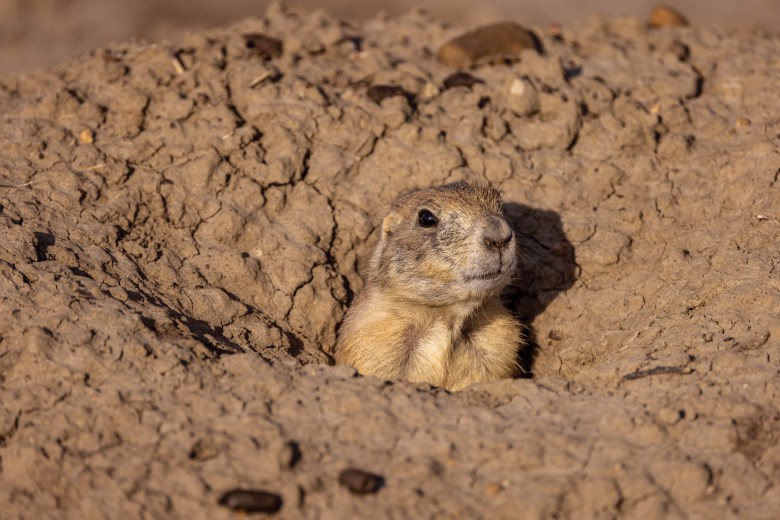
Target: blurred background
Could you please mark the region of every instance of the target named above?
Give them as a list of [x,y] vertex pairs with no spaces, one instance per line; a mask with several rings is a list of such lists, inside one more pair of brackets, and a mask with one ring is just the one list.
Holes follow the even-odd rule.
[[[150,41],[176,41],[185,31],[198,30],[230,23],[244,17],[263,15],[269,0],[0,0],[0,74],[12,74],[50,66],[90,49],[135,37]],[[370,17],[379,11],[397,14],[416,8],[423,8],[445,21],[469,27],[502,19],[512,19],[532,26],[554,22],[567,23],[594,15],[630,15],[644,18],[656,2],[647,0],[415,0],[291,0],[285,3],[293,10],[325,9],[346,20],[358,21]],[[681,11],[694,25],[712,24],[725,27],[757,27],[775,32],[780,25],[780,0],[671,0],[666,3]]]

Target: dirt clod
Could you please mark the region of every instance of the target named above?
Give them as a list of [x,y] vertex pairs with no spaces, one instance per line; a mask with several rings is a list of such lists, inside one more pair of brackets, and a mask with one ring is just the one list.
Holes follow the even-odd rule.
[[220,497],[219,504],[235,511],[239,511],[249,513],[263,512],[264,513],[275,513],[281,509],[283,502],[281,497],[277,494],[259,490],[236,489],[227,492]]
[[466,72],[460,71],[449,75],[443,82],[445,89],[457,87],[463,87],[470,88],[479,83],[485,83],[482,80]]
[[374,103],[380,104],[385,99],[392,97],[404,97],[408,95],[403,88],[397,85],[373,85],[367,89],[367,95]]
[[654,28],[667,27],[679,27],[688,26],[689,22],[686,17],[675,8],[665,5],[658,4],[651,9],[648,19],[649,26]]
[[437,53],[437,57],[440,62],[451,67],[462,68],[468,67],[483,59],[509,57],[517,58],[526,49],[541,51],[540,40],[533,32],[514,22],[500,22],[472,30],[453,39],[444,44]]

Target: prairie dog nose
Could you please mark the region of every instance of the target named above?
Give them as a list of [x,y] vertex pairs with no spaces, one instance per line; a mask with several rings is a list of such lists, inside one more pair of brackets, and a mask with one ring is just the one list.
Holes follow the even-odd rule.
[[486,248],[493,250],[500,250],[507,246],[513,237],[513,232],[506,220],[498,216],[489,216],[483,230],[483,238]]

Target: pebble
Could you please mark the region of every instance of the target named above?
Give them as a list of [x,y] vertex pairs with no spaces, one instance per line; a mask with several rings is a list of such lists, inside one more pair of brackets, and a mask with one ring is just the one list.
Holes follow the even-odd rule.
[[514,22],[500,22],[479,28],[452,39],[440,48],[436,58],[445,65],[458,68],[464,68],[472,65],[481,59],[491,57],[519,57],[522,51],[529,49],[541,51],[541,46],[538,38],[533,32]]
[[198,461],[204,461],[212,459],[219,455],[219,448],[213,440],[209,439],[200,439],[195,442],[190,451],[189,456],[190,459]]
[[235,511],[240,511],[248,513],[260,512],[271,513],[278,512],[282,505],[282,498],[276,494],[260,490],[256,490],[235,489],[225,493],[219,500],[219,504]]
[[428,81],[430,82],[426,82],[419,94],[419,98],[426,100],[429,100],[434,98],[441,92],[438,86],[432,82]]
[[397,85],[373,85],[367,91],[367,96],[376,103],[379,104],[386,98],[398,96],[406,96],[407,94],[403,89],[403,88]]
[[265,59],[277,58],[281,56],[283,51],[283,45],[282,41],[260,33],[248,33],[241,35],[244,39],[246,47]]
[[659,4],[654,6],[651,10],[648,21],[650,27],[654,28],[667,27],[679,27],[688,26],[689,22],[685,16],[675,9],[665,5]]
[[79,137],[80,142],[86,144],[92,144],[94,141],[94,134],[91,130],[87,129],[85,129],[80,132]]
[[463,86],[469,88],[478,83],[484,83],[484,81],[466,72],[461,71],[452,74],[445,79],[443,83],[445,89]]
[[349,468],[342,471],[339,477],[339,483],[346,488],[353,494],[370,494],[375,493],[384,486],[384,477],[361,470],[352,468]]
[[526,116],[539,110],[540,108],[540,101],[538,93],[533,84],[528,80],[524,78],[510,78],[505,88],[508,94],[506,97],[506,103],[508,107],[520,116]]

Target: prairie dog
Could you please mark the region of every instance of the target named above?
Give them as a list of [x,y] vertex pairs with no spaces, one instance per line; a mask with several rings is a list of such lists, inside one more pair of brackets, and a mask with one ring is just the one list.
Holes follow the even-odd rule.
[[383,222],[380,237],[370,262],[366,286],[352,304],[341,327],[334,355],[337,363],[354,366],[360,373],[388,379],[403,379],[414,382],[425,382],[450,390],[459,390],[473,383],[515,376],[519,372],[518,351],[524,344],[521,325],[499,301],[499,295],[515,274],[517,261],[515,236],[503,213],[499,193],[493,188],[459,182],[453,184],[409,191],[398,198]]

